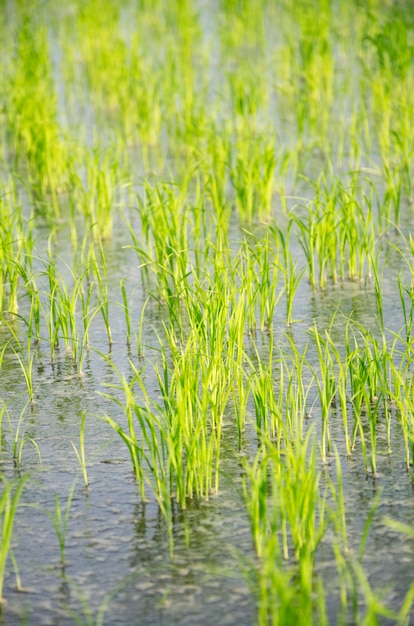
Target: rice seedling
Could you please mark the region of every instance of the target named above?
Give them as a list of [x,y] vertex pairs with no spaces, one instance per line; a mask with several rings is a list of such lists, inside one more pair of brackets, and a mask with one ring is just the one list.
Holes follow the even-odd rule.
[[414,241],[410,233],[408,241],[403,234],[399,231],[399,238],[401,238],[401,245],[395,245],[391,244],[392,248],[400,255],[405,267],[400,270],[397,280],[398,284],[398,291],[404,323],[405,337],[407,346],[411,346],[414,304],[414,273],[412,269],[412,258],[414,255]]
[[14,427],[11,415],[5,404],[1,412],[6,411],[9,425],[9,429],[12,440],[12,445],[13,461],[16,468],[20,470],[22,466],[22,462],[23,448],[27,442],[31,443],[37,453],[39,464],[42,464],[41,452],[38,444],[33,437],[26,436],[25,433],[24,417],[29,403],[27,403],[21,411],[15,427]]
[[373,260],[372,264],[374,283],[375,293],[377,305],[378,318],[383,340],[385,343],[385,326],[383,309],[382,290],[383,292],[379,274],[378,267],[378,254],[375,263]]
[[29,398],[29,402],[33,404],[34,402],[34,393],[33,370],[35,356],[35,352],[32,348],[30,336],[27,340],[26,348],[24,349],[11,323],[6,322],[8,329],[11,333],[12,338],[8,343],[18,362],[23,375],[24,380]]
[[58,542],[60,558],[60,563],[62,570],[66,567],[65,554],[67,535],[67,531],[70,512],[76,481],[76,479],[72,485],[68,495],[63,511],[58,493],[55,493],[54,502],[55,506],[54,511],[40,507],[37,505],[30,505],[43,511],[49,518],[53,525]]
[[145,349],[145,345],[143,342],[143,335],[145,315],[146,308],[148,304],[150,297],[148,297],[145,301],[141,310],[139,319],[138,330],[135,337],[135,342],[137,350],[137,354],[139,358],[144,357]]
[[45,317],[51,360],[54,364],[55,356],[61,342],[72,357],[81,375],[84,357],[89,345],[89,331],[91,323],[103,305],[101,300],[93,306],[94,285],[90,282],[89,277],[90,269],[86,266],[77,271],[61,261],[62,271],[58,270],[57,260],[50,246],[47,260],[41,259],[45,268],[39,276],[47,279],[47,288],[42,291],[40,300],[39,290],[34,291],[32,287],[28,287],[33,298],[32,307],[38,331],[40,324],[39,319],[41,311]]
[[81,420],[79,439],[79,449],[71,440],[71,444],[73,448],[75,453],[81,469],[84,482],[85,488],[89,487],[87,472],[87,467],[85,455],[85,434],[86,414],[86,410],[82,411]]
[[26,482],[29,478],[28,474],[16,480],[10,480],[6,482],[2,476],[0,479],[3,484],[0,496],[0,534],[1,538],[0,549],[0,606],[4,601],[3,589],[7,563],[10,556],[16,575],[17,586],[20,587],[20,582],[18,574],[17,564],[14,557],[11,545],[13,536],[13,529],[20,498]]
[[131,324],[130,309],[129,305],[128,298],[125,286],[125,279],[121,279],[120,284],[121,291],[122,297],[122,305],[124,310],[126,325],[126,340],[127,346],[130,346],[131,340]]
[[28,324],[28,333],[29,339],[34,341],[35,345],[39,345],[42,339],[41,332],[41,301],[37,284],[33,276],[29,279],[26,272],[20,267],[20,273],[24,279],[26,288],[30,299],[30,310]]

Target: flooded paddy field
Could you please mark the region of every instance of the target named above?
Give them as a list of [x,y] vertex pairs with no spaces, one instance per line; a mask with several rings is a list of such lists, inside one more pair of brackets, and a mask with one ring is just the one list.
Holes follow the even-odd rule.
[[414,24],[409,3],[372,0],[367,4],[338,0],[274,1],[195,0],[32,2],[7,0],[1,10],[0,312],[0,625],[164,625],[411,624],[413,619],[414,500],[413,495],[414,418],[413,348],[414,283],[413,198]]

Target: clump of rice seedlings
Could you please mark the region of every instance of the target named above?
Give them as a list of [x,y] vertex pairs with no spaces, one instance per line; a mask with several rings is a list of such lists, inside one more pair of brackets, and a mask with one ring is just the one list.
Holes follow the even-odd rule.
[[[334,47],[332,22],[334,15],[329,2],[318,3],[317,8],[314,2],[307,2],[302,5],[300,13],[293,22],[293,17],[286,6],[282,8],[282,28],[283,40],[275,55],[275,59],[277,87],[282,96],[280,99],[284,107],[289,108],[289,114],[294,116],[297,134],[304,144],[308,136],[313,140],[318,140],[318,146],[327,146],[327,133],[332,112],[334,80],[336,60],[334,56]],[[278,10],[276,17],[279,26],[280,15]]]
[[[76,173],[76,171],[71,173],[71,186],[69,197],[72,216],[79,212],[84,216],[85,230],[91,232],[94,240],[98,242],[102,239],[109,239],[112,235],[115,212],[121,201],[122,170],[121,155],[121,145],[118,141],[118,145],[110,146],[105,149],[96,146],[90,150],[86,149],[80,151],[79,159],[84,172]],[[74,162],[73,167],[77,168]]]
[[365,196],[364,205],[359,201],[353,188],[347,189],[337,180],[330,189],[318,181],[314,198],[307,207],[307,217],[291,216],[299,230],[298,239],[307,260],[309,281],[314,290],[318,285],[322,290],[327,287],[328,277],[335,285],[340,277],[343,281],[345,278],[362,280],[370,271],[375,245],[372,210],[369,199]]
[[283,287],[278,291],[280,268],[280,263],[277,251],[271,244],[270,236],[266,236],[260,239],[249,235],[249,241],[253,240],[253,245],[246,240],[243,244],[239,254],[242,260],[246,259],[245,263],[242,262],[238,272],[241,276],[241,290],[245,290],[250,304],[248,316],[250,329],[253,330],[256,326],[256,314],[258,309],[260,331],[271,330],[276,307],[283,293]]
[[254,250],[246,241],[242,246],[238,254],[238,258],[237,273],[240,278],[240,285],[238,297],[240,302],[244,308],[245,312],[246,322],[248,330],[252,333],[256,330],[257,322],[257,298],[261,277],[257,273],[257,269],[254,257]]
[[[370,461],[372,473],[376,474],[376,440],[377,424],[380,407],[383,406],[387,422],[389,418],[386,402],[389,396],[388,371],[389,357],[386,344],[380,343],[372,337],[370,333],[364,329],[353,327],[357,332],[361,334],[359,342],[356,334],[353,335],[353,343],[350,336],[350,324],[347,324],[345,336],[346,348],[346,361],[349,373],[350,397],[353,408],[354,420],[353,449],[355,445],[357,432],[360,436],[365,462],[367,459],[363,420],[368,422],[371,445]],[[388,423],[388,448],[390,451],[390,431]]]
[[137,350],[137,354],[140,359],[144,356],[145,346],[143,342],[144,334],[143,335],[144,328],[145,314],[146,308],[150,299],[150,296],[148,296],[143,305],[140,313],[137,334],[136,332],[135,338],[135,342]]
[[18,300],[18,287],[22,271],[25,267],[30,267],[30,257],[33,246],[32,234],[30,224],[26,226],[23,219],[21,207],[13,183],[3,186],[0,193],[0,220],[1,224],[0,235],[0,312],[6,312],[12,314],[17,314],[19,305]]
[[[168,330],[166,336],[172,360],[172,370],[167,379],[165,357],[163,361],[163,376],[158,375],[166,410],[171,413],[172,424],[182,438],[182,448],[180,453],[186,460],[186,471],[190,472],[186,482],[190,485],[200,482],[201,496],[208,497],[210,490],[217,492],[219,485],[220,451],[223,418],[231,390],[231,373],[227,351],[227,337],[228,301],[224,292],[220,290],[220,283],[213,283],[212,288],[199,303],[199,291],[193,301],[199,312],[197,322],[194,318],[184,345],[178,342],[174,332]],[[194,448],[190,441],[194,439],[197,444]],[[187,309],[192,304],[188,302]],[[194,478],[198,472],[199,478]]]
[[413,137],[412,130],[407,124],[408,118],[412,115],[413,105],[411,96],[407,99],[406,94],[411,94],[412,80],[410,69],[412,54],[412,46],[410,42],[410,25],[402,7],[394,12],[387,13],[384,20],[375,19],[372,23],[372,27],[365,37],[368,61],[364,65],[364,78],[369,90],[373,115],[373,126],[377,135],[383,176],[385,183],[384,205],[381,217],[383,230],[387,230],[390,225],[390,217],[394,223],[398,223],[399,218],[402,190],[410,191],[411,185],[409,180],[411,167],[407,158],[412,146]]
[[209,377],[215,374],[215,365],[204,361],[210,357],[206,354],[199,354],[192,340],[188,341],[182,352],[178,346],[174,346],[174,338],[170,336],[169,341],[174,350],[174,368],[170,373],[167,384],[166,362],[163,358],[163,369],[158,376],[171,439],[169,454],[169,468],[170,476],[174,477],[176,497],[181,506],[185,507],[187,497],[209,498],[210,493],[217,491],[219,482],[220,446],[222,422],[222,414],[218,405],[218,396],[221,395],[220,382],[214,387],[215,380],[208,381]]
[[[49,289],[45,293],[47,300],[46,304],[42,304],[46,320],[51,359],[54,364],[56,351],[59,347],[60,341],[62,341],[66,350],[71,353],[74,362],[78,362],[80,369],[84,347],[87,342],[89,325],[93,315],[90,311],[91,289],[90,285],[85,291],[85,274],[75,277],[69,268],[70,283],[69,285],[57,269],[56,261],[52,257],[51,250],[49,250],[49,257],[43,275],[47,277]],[[82,337],[79,327],[79,316],[82,311],[83,327],[84,333]]]
[[[133,396],[131,387],[124,376],[122,376],[120,389],[124,390],[125,396],[125,406],[114,396],[109,393],[105,395],[119,404],[125,411],[127,419],[128,431],[108,416],[104,418],[120,436],[126,445],[130,454],[134,472],[138,481],[142,499],[145,500],[145,463],[147,458],[144,453],[143,447],[136,436],[134,420],[134,414],[138,419],[138,423],[143,433],[144,442],[146,438],[146,431],[144,430],[147,424],[145,420],[146,412],[146,407],[141,408]],[[132,388],[137,378],[136,374],[132,384]],[[157,466],[153,469],[157,471]],[[147,427],[151,428],[150,423]]]
[[253,542],[257,552],[258,566],[251,566],[248,575],[252,583],[253,592],[257,599],[259,624],[285,624],[306,617],[306,622],[312,624],[328,623],[325,601],[325,582],[317,566],[317,551],[319,546],[325,543],[328,532],[334,534],[334,539],[329,541],[334,553],[337,570],[335,584],[340,590],[341,609],[336,619],[348,620],[351,614],[358,622],[363,610],[368,624],[379,615],[391,618],[396,616],[378,598],[369,585],[362,563],[369,530],[380,502],[380,494],[375,498],[361,533],[358,555],[354,556],[349,549],[344,490],[340,457],[335,448],[336,477],[328,480],[328,491],[323,493],[316,461],[316,450],[311,429],[304,438],[297,434],[289,435],[281,422],[282,435],[279,448],[263,434],[261,447],[251,462],[245,464],[244,494]]
[[271,216],[272,208],[272,199],[274,188],[274,178],[276,165],[275,148],[272,142],[259,141],[257,137],[252,138],[242,136],[237,138],[232,151],[232,162],[230,172],[230,179],[235,192],[235,200],[236,208],[242,222],[249,224],[255,221],[261,221]]
[[116,129],[126,137],[130,136],[139,122],[139,115],[144,113],[142,105],[142,93],[146,102],[145,85],[141,82],[138,46],[137,41],[127,42],[120,32],[120,7],[116,7],[112,2],[103,2],[99,4],[99,12],[95,0],[89,0],[78,7],[74,15],[70,12],[63,16],[62,42],[64,53],[62,63],[62,69],[65,85],[65,96],[69,105],[69,113],[79,117],[78,109],[79,104],[91,120],[93,126],[102,127],[104,139],[108,139],[108,127]]
[[249,51],[256,60],[261,58],[263,51],[263,47],[265,32],[266,2],[259,0],[254,7],[247,1],[237,2],[234,0],[221,0],[219,6],[220,10],[218,15],[220,28],[219,32],[222,49],[222,54],[228,54],[232,57],[244,61]]
[[217,123],[212,122],[212,126],[206,134],[205,143],[205,149],[196,151],[196,155],[200,163],[200,175],[205,195],[211,203],[212,209],[215,213],[217,218],[217,222],[221,224],[223,231],[227,220],[223,223],[222,217],[229,200],[229,163],[231,162],[232,154],[231,131],[227,128],[219,128]]
[[46,30],[26,16],[22,21],[16,39],[16,46],[8,76],[6,131],[8,150],[18,166],[28,168],[30,190],[36,200],[51,206],[56,218],[60,213],[58,195],[65,183],[66,167],[66,157],[59,124],[57,120],[57,98],[52,76],[52,70]]
[[148,268],[155,274],[156,286],[156,295],[160,300],[168,303],[173,301],[179,295],[188,272],[188,256],[189,244],[188,240],[189,220],[189,208],[185,198],[185,189],[177,192],[174,186],[156,183],[152,187],[148,182],[145,187],[145,194],[143,199],[139,198],[139,211],[142,227],[142,240],[140,243],[131,228],[130,230],[134,240],[134,247],[141,262],[141,266],[146,274]]
[[169,143],[168,147],[170,153],[179,159],[182,155],[192,151],[193,142],[199,135],[199,129],[205,127],[206,115],[206,103],[208,99],[208,80],[210,69],[210,61],[206,54],[206,48],[198,12],[189,0],[184,0],[184,4],[178,12],[175,6],[172,11],[166,11],[166,20],[163,26],[163,36],[166,42],[165,51],[165,58],[161,59],[160,68],[160,81],[162,85],[162,113],[166,121]]
[[63,310],[62,310],[60,282],[57,272],[56,264],[51,257],[50,251],[49,253],[49,261],[45,268],[45,272],[48,282],[48,287],[47,296],[49,299],[49,305],[46,318],[46,322],[48,333],[50,352],[52,363],[54,362],[56,349],[59,347],[59,334],[62,324],[62,320],[66,318]]
[[[354,451],[359,439],[366,469],[375,475],[377,470],[377,458],[378,421],[385,422],[387,449],[391,454],[392,405],[396,406],[401,414],[406,448],[407,463],[409,463],[410,422],[406,418],[410,406],[409,367],[409,361],[406,357],[407,347],[403,338],[396,334],[390,346],[383,335],[378,340],[364,327],[352,320],[347,320],[344,332],[344,352],[340,350],[333,338],[331,328],[322,333],[315,324],[310,332],[318,357],[317,364],[307,359],[306,364],[313,377],[313,383],[318,391],[319,401],[318,408],[321,413],[321,459],[325,462],[331,449],[329,425],[329,418],[332,410],[339,411],[343,422],[343,429],[346,454],[350,455]],[[354,422],[351,435],[349,423],[351,414]]]
[[412,333],[414,313],[414,272],[413,268],[414,248],[414,240],[410,233],[408,242],[401,232],[399,234],[404,245],[398,246],[392,246],[402,258],[406,267],[399,272],[398,279],[398,289],[404,324],[404,329],[406,345],[409,350],[412,345]]
[[[260,113],[267,110],[268,104],[268,90],[265,83],[266,78],[266,74],[252,73],[252,64],[244,63],[240,65],[237,72],[230,71],[228,75],[228,86],[230,94],[230,105],[233,116],[233,122],[237,131],[241,133],[252,132],[253,128],[260,127],[259,122]],[[253,162],[250,164],[254,167]],[[255,61],[253,65],[257,65]]]
[[[304,253],[307,264],[308,280],[314,291],[318,284],[316,258],[317,239],[316,230],[317,218],[315,213],[309,206],[308,211],[308,218],[302,218],[296,215],[292,217],[299,229],[298,240]],[[321,279],[320,277],[319,283],[320,285]]]
[[27,322],[28,328],[28,338],[33,341],[35,345],[39,345],[42,339],[41,322],[42,305],[38,287],[34,275],[29,276],[24,268],[20,266],[19,270],[26,287],[27,293],[30,299],[30,307],[29,318]]
[[328,527],[323,497],[319,495],[319,476],[317,471],[315,446],[312,446],[310,432],[303,441],[300,435],[290,437],[284,432],[282,450],[278,450],[267,438],[263,437],[263,444],[250,465],[246,463],[245,496],[253,540],[259,561],[256,577],[256,590],[258,605],[258,624],[289,624],[298,619],[305,619],[307,623],[326,623],[326,611],[323,599],[319,594],[323,588],[315,572],[315,552]]
[[[37,345],[45,341],[48,342],[52,364],[55,362],[56,354],[62,343],[66,351],[70,353],[80,372],[82,371],[82,363],[89,345],[89,331],[91,323],[99,310],[99,305],[93,299],[95,286],[90,279],[91,270],[88,260],[83,260],[80,266],[73,269],[65,262],[57,257],[50,238],[46,258],[36,258],[44,268],[29,273],[24,266],[19,264],[18,270],[30,301],[30,307],[27,320],[19,317],[27,325],[28,355],[32,354],[31,342]],[[13,328],[8,324],[9,329],[14,333]],[[19,343],[16,335],[14,343]]]
[[16,575],[17,588],[20,588],[20,579],[18,573],[17,564],[11,547],[13,535],[13,529],[17,510],[20,498],[25,484],[30,476],[27,475],[17,480],[11,480],[6,483],[2,477],[0,479],[3,484],[0,496],[0,597],[0,606],[4,602],[3,589],[7,563],[10,556]]
[[270,438],[279,441],[280,432],[279,427],[281,419],[281,408],[279,400],[274,391],[274,382],[273,373],[270,365],[259,363],[258,369],[254,370],[249,379],[249,385],[254,403],[256,424],[259,438],[263,432]]
[[[214,283],[206,292],[203,285],[196,282],[192,291],[187,290],[184,302],[188,315],[188,326],[184,333],[176,331],[174,325],[165,327],[165,338],[160,341],[162,363],[155,368],[162,399],[160,403],[150,400],[139,372],[132,366],[134,375],[131,385],[121,376],[121,386],[126,398],[124,409],[127,416],[128,431],[112,418],[106,419],[120,435],[129,448],[134,468],[145,498],[145,483],[150,484],[159,502],[173,495],[181,507],[185,507],[188,498],[208,498],[211,492],[217,492],[219,485],[221,436],[223,417],[231,391],[231,371],[228,353],[228,302],[225,291],[220,288],[220,282]],[[137,384],[137,396],[132,392]]]
[[358,190],[353,184],[349,189],[339,183],[338,196],[336,200],[339,204],[341,211],[341,221],[339,226],[340,234],[339,246],[340,250],[340,274],[343,279],[345,275],[344,269],[345,265],[347,277],[352,280],[363,280],[366,276],[370,276],[372,265],[372,260],[375,250],[375,234],[373,220],[373,209],[371,199],[365,194],[360,201]]

